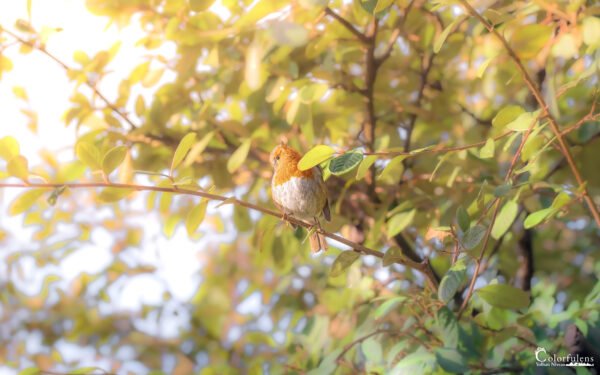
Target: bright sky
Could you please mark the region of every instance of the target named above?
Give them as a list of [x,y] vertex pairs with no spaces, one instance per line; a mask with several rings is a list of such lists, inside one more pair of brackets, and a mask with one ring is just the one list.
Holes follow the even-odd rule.
[[[22,152],[34,166],[40,162],[38,154],[41,149],[47,149],[60,156],[61,160],[73,160],[74,128],[66,128],[62,119],[63,112],[68,108],[72,86],[61,67],[38,51],[22,57],[15,47],[4,52],[14,63],[13,71],[3,74],[0,84],[0,137],[10,135],[19,140]],[[200,242],[191,242],[181,226],[170,240],[161,235],[161,223],[158,216],[144,217],[145,244],[141,249],[128,252],[127,260],[134,264],[154,264],[157,268],[156,275],[137,276],[122,280],[118,288],[112,288],[112,298],[115,308],[122,311],[134,311],[141,303],[156,304],[161,302],[166,287],[180,300],[189,300],[196,291],[199,279],[197,274],[201,266],[199,253],[209,242],[230,241],[233,237],[233,232],[220,236],[204,236]],[[109,65],[114,72],[99,88],[109,99],[116,97],[117,82],[142,61],[142,55],[149,52],[133,46],[142,34],[135,24],[119,31],[116,26],[107,27],[107,19],[97,18],[86,11],[83,0],[32,0],[32,24],[39,31],[44,27],[61,27],[62,31],[51,36],[46,48],[69,65],[74,65],[73,52],[80,49],[91,55],[101,49],[107,49],[117,40],[123,42],[118,57]],[[82,272],[97,273],[104,269],[114,258],[110,251],[111,235],[105,229],[93,231],[93,244],[80,249],[66,259],[61,266],[53,271],[65,279],[59,286],[67,288],[70,282]],[[5,214],[8,204],[20,191],[0,191],[0,225],[17,238],[0,252],[0,278],[7,278],[7,270],[2,258],[13,252],[36,249],[30,246],[31,230],[22,228],[22,217],[9,217]],[[0,6],[0,26],[14,31],[16,19],[27,19],[26,1],[13,2],[1,1]],[[27,129],[27,118],[20,113],[23,104],[13,96],[12,89],[16,85],[26,89],[33,108],[39,115],[39,131],[36,136]],[[23,290],[32,294],[37,293],[45,274],[37,270],[33,258],[25,258],[22,263],[25,278],[18,281]],[[152,333],[168,336],[176,334],[179,323],[171,320],[160,327],[147,322],[136,328]],[[86,359],[100,365],[107,364],[95,359],[95,353],[83,351],[75,358]],[[28,347],[38,348],[42,338],[33,335],[27,338]],[[65,343],[60,347],[66,359],[70,356],[69,344]],[[159,52],[167,56],[176,52],[168,46]],[[0,365],[0,375],[12,374],[11,370]],[[221,215],[230,215],[230,206],[219,209]],[[121,370],[141,371],[134,362],[130,368],[126,366]],[[258,299],[249,312],[257,312],[260,303]],[[89,208],[97,215],[102,215],[102,210]],[[6,313],[0,306],[0,315]],[[54,291],[49,297],[57,296]]]

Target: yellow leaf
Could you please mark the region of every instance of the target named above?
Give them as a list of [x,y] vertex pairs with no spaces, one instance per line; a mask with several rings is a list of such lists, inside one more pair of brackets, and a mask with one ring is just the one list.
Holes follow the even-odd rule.
[[229,159],[227,163],[227,170],[231,173],[235,172],[245,161],[249,152],[251,144],[251,139],[246,139],[234,152]]
[[198,12],[204,11],[208,9],[214,2],[214,0],[189,0],[189,3],[191,10]]
[[27,181],[29,173],[28,170],[28,162],[26,158],[22,156],[17,156],[9,160],[7,166],[7,170],[10,175],[17,177],[24,181]]
[[17,215],[26,211],[44,194],[44,189],[34,189],[25,192],[17,197],[11,204],[9,208],[9,215]]
[[317,145],[307,152],[301,159],[298,163],[298,169],[302,171],[307,170],[331,158],[335,152],[333,148],[325,145]]
[[378,159],[376,155],[369,155],[363,159],[360,165],[358,166],[356,176],[356,180],[360,180],[365,177],[370,168],[377,160]]
[[102,169],[107,176],[118,167],[124,160],[127,153],[127,147],[123,146],[116,146],[107,152],[104,157],[102,161]]
[[144,113],[146,108],[144,98],[143,99],[142,95],[139,95],[136,100],[135,107],[135,111],[136,115],[140,117],[143,116]]
[[91,143],[82,141],[77,144],[76,149],[76,154],[79,159],[85,164],[93,170],[98,170],[102,169],[101,159],[101,155],[99,150]]
[[500,110],[497,114],[492,121],[492,125],[499,128],[503,127],[515,120],[520,115],[526,111],[522,107],[515,105],[508,105]]
[[101,202],[108,203],[115,202],[120,200],[124,198],[133,192],[133,189],[118,188],[112,187],[107,187],[99,194],[98,198]]
[[7,136],[0,139],[0,157],[7,161],[11,160],[13,158],[18,155],[20,151],[18,142],[14,137]]
[[170,170],[171,175],[173,172],[179,165],[183,160],[195,141],[196,139],[196,133],[192,132],[185,135],[181,140],[174,154]]
[[516,53],[523,59],[529,59],[535,57],[545,45],[553,31],[552,27],[540,24],[530,24],[519,27],[515,30],[510,41],[511,46]]
[[201,140],[199,141],[193,146],[185,159],[184,164],[185,167],[192,165],[196,159],[206,148],[214,136],[215,132],[211,131],[203,136]]
[[203,200],[191,209],[188,214],[186,218],[185,226],[189,237],[191,237],[195,232],[204,219],[208,202],[207,200]]

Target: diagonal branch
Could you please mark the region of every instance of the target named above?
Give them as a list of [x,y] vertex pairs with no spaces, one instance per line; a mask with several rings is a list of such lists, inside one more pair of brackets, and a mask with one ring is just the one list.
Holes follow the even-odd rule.
[[[14,38],[20,43],[28,46],[39,51],[60,65],[64,69],[67,71],[73,70],[69,66],[45,48],[45,47],[24,39],[12,31],[3,28],[2,31]],[[114,104],[108,100],[98,88],[93,83],[86,79],[84,83],[102,100],[108,108],[120,117],[130,126],[131,130],[138,128],[129,117]]]
[[[202,191],[198,191],[173,187],[163,187],[131,184],[104,182],[86,182],[83,183],[0,183],[0,188],[30,188],[55,189],[65,187],[71,189],[94,188],[109,188],[126,189],[138,191],[150,191],[163,192],[201,197],[210,200],[223,202],[243,207],[257,211],[276,217],[307,229],[311,229],[323,235],[347,246],[359,253],[366,255],[371,255],[379,258],[383,258],[384,254],[380,251],[372,249],[352,241],[333,233],[325,231],[321,228],[314,228],[314,225],[279,212],[244,201],[235,198],[223,196]],[[427,259],[420,263],[409,259],[403,259],[401,264],[407,267],[414,269],[423,273],[433,287],[437,288],[437,281],[430,271]]]
[[[458,312],[459,319],[466,308],[470,298],[474,290],[475,283],[478,276],[482,269],[482,262],[489,239],[496,219],[499,212],[502,197],[498,197],[492,202],[493,211],[490,223],[484,235],[483,244],[479,255],[476,261],[474,272],[469,285],[467,293]],[[541,113],[539,113],[532,122],[524,134],[517,150],[514,155],[508,170],[505,176],[505,182],[508,183],[512,176],[514,169],[526,142],[533,130],[540,117]]]
[[326,6],[325,13],[333,18],[341,24],[348,30],[353,34],[363,43],[368,43],[369,41],[368,37],[357,29],[349,21],[342,17],[330,8]]
[[516,65],[531,93],[541,108],[544,116],[548,118],[551,129],[558,141],[561,152],[564,156],[574,176],[595,222],[598,227],[600,227],[600,214],[597,207],[588,192],[584,181],[576,165],[570,150],[563,137],[556,120],[549,111],[546,103],[539,89],[531,78],[519,57],[511,47],[508,42],[481,14],[477,12],[467,0],[459,0],[471,15],[478,19],[481,24],[500,41]]

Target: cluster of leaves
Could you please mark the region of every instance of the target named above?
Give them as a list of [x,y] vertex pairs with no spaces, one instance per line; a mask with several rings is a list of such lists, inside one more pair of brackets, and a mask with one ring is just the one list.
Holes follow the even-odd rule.
[[[497,3],[487,9],[472,9],[467,1],[301,0],[297,2],[233,0],[193,1],[86,0],[89,11],[122,25],[136,22],[146,34],[137,43],[148,50],[146,57],[120,84],[112,102],[97,89],[119,51],[119,43],[92,56],[74,51],[74,66],[60,62],[75,89],[64,122],[77,130],[76,160],[64,163],[42,152],[43,164],[30,167],[15,138],[0,139],[0,187],[19,186],[29,189],[12,202],[8,213],[24,217],[23,225],[33,227],[33,251],[8,254],[0,296],[9,309],[2,322],[11,335],[0,356],[19,367],[29,364],[14,359],[25,355],[42,370],[88,365],[77,361],[65,363],[53,345],[63,340],[113,356],[127,347],[145,368],[183,374],[202,369],[202,373],[398,373],[534,372],[537,346],[565,354],[562,337],[565,326],[574,323],[592,344],[600,344],[600,270],[598,225],[589,202],[600,197],[600,180],[596,172],[600,138],[595,92],[600,68],[600,24],[596,8],[583,2]],[[142,226],[131,218],[157,212],[165,236],[170,237],[182,226],[193,241],[208,233],[235,231],[235,238],[203,250],[202,282],[192,300],[182,300],[166,291],[164,301],[179,306],[188,316],[176,340],[137,331],[136,322],[168,315],[167,305],[144,306],[138,317],[111,311],[109,293],[121,279],[143,274],[156,276],[154,267],[126,262],[135,249],[147,247]],[[293,231],[268,212],[269,152],[284,136],[294,148],[307,151],[298,168],[323,167],[333,206],[333,222],[325,228],[358,245],[352,251],[334,247],[320,258],[310,258],[302,230]],[[102,226],[112,232],[114,261],[100,274],[81,274],[67,291],[54,285],[61,277],[47,276],[40,294],[32,297],[19,288],[18,273],[24,258],[32,257],[40,269],[57,264],[92,240],[92,233]],[[0,74],[11,71],[12,63],[1,51],[17,42],[23,54],[36,50],[55,60],[37,29],[21,20],[14,31],[0,29]],[[24,337],[38,333],[44,337],[42,350],[28,353]],[[238,306],[257,295],[263,307],[259,313],[241,313]],[[231,218],[207,207],[211,199],[232,205]],[[111,215],[76,215],[83,207],[99,210],[109,206]],[[175,44],[178,53],[167,57],[156,51],[164,44]],[[68,238],[56,235],[66,222],[76,235]],[[13,242],[13,235],[1,231],[0,241]],[[165,356],[175,360],[175,369],[162,364]],[[115,359],[107,371],[118,371],[122,363]],[[247,209],[259,209],[264,215],[252,216]],[[59,299],[48,298],[49,292],[58,290]],[[144,214],[135,211],[145,198]],[[26,100],[23,89],[14,93]]]

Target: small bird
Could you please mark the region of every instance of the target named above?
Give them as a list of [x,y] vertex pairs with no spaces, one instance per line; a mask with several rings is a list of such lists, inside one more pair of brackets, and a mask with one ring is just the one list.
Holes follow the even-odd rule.
[[[283,213],[319,226],[318,216],[322,213],[328,222],[331,218],[327,190],[322,175],[321,169],[317,166],[301,172],[297,167],[302,155],[295,150],[283,143],[273,149],[270,155],[270,161],[274,169],[272,181],[272,198],[275,204]],[[324,236],[314,232],[310,237],[310,247],[313,252],[328,249]]]

